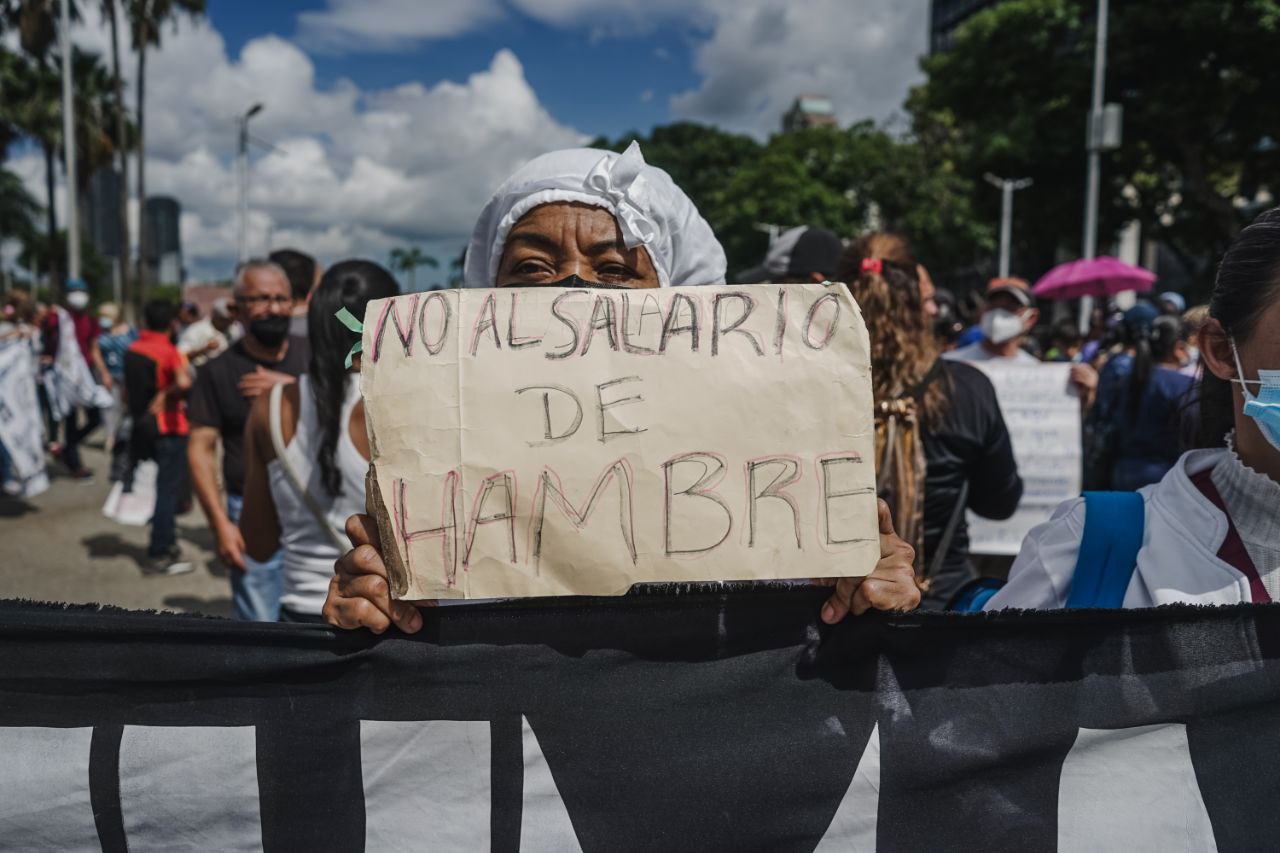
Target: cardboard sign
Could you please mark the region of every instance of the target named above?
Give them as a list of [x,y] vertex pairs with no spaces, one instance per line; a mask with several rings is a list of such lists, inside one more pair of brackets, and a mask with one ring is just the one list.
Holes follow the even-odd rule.
[[377,520],[394,596],[405,599],[468,598],[622,594],[636,582],[829,577],[869,574],[879,557],[868,339],[859,310],[844,285],[754,285],[643,290],[507,288],[409,294],[369,303],[364,320],[362,385],[373,452],[366,499]]
[[1007,520],[995,521],[968,512],[970,553],[1015,556],[1030,529],[1047,520],[1063,501],[1079,496],[1082,476],[1081,423],[1080,399],[1070,380],[1071,365],[1063,363],[1027,364],[990,360],[969,363],[983,371],[991,379],[1007,426],[1019,473],[1024,483],[1024,492],[1015,514]]

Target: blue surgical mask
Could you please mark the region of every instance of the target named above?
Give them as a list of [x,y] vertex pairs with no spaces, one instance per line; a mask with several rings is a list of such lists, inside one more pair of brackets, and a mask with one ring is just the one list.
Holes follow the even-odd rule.
[[[1248,380],[1243,378],[1244,374],[1235,342],[1232,338],[1231,343],[1237,369],[1238,378],[1231,380],[1240,384],[1245,401],[1243,413],[1254,419],[1262,434],[1273,447],[1280,451],[1280,370],[1258,370],[1258,380]],[[1260,386],[1256,395],[1248,389],[1250,385]]]

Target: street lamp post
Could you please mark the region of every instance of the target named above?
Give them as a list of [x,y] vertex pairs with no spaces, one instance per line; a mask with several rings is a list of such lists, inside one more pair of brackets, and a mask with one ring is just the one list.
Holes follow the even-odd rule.
[[[81,278],[81,262],[77,189],[76,150],[73,84],[72,79],[72,50],[70,28],[70,0],[61,0],[61,50],[65,172],[66,182],[66,212],[67,232],[68,280]],[[56,293],[59,289],[59,283],[53,282]],[[49,199],[49,204],[53,205],[53,199]]]
[[251,118],[259,113],[265,106],[261,103],[256,103],[237,119],[238,129],[238,151],[237,162],[238,184],[238,258],[241,263],[247,260],[248,178],[248,123]]
[[[1097,236],[1101,159],[1101,152],[1118,146],[1118,119],[1113,135],[1116,139],[1109,139],[1103,100],[1104,96],[1108,26],[1109,0],[1098,0],[1092,99],[1087,132],[1088,168],[1087,177],[1085,219],[1083,241],[1083,259],[1093,259],[1097,252]],[[1093,297],[1086,296],[1081,298],[1079,324],[1082,332],[1088,332],[1093,308]]]
[[989,183],[1002,191],[1002,207],[1000,241],[999,268],[999,278],[1007,278],[1010,273],[1010,263],[1012,220],[1013,193],[1029,187],[1033,184],[1033,180],[1029,178],[1021,179],[1007,179],[998,177],[991,173],[986,173],[983,178]]

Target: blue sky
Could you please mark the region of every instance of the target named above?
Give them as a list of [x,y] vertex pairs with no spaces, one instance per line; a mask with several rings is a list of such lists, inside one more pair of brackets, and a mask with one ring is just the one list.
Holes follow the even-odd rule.
[[[176,197],[182,206],[181,239],[191,280],[225,280],[238,257],[234,119],[256,101],[267,105],[251,127],[275,149],[255,148],[250,159],[248,250],[253,255],[286,245],[310,252],[327,264],[352,256],[385,260],[392,248],[417,245],[443,260],[458,255],[485,200],[508,174],[538,154],[677,120],[702,122],[764,138],[778,130],[781,115],[799,93],[828,94],[841,123],[890,120],[919,76],[918,59],[927,41],[928,0],[254,0],[209,0],[207,17],[164,28],[161,47],[149,55],[147,90],[147,193]],[[35,151],[11,149],[7,164],[43,203],[43,164]],[[80,47],[109,56],[108,31],[91,2],[73,36]],[[134,63],[129,56],[125,71],[131,99]],[[423,270],[419,286],[441,277]]]
[[[496,51],[516,45],[527,79],[553,117],[590,135],[601,134],[614,137],[633,129],[645,130],[670,120],[669,98],[697,86],[700,78],[693,66],[693,46],[709,36],[706,30],[686,21],[667,20],[649,31],[627,36],[598,36],[588,29],[555,27],[515,11],[482,30],[454,38],[424,41],[387,51],[362,49],[356,43],[350,52],[313,51],[318,83],[328,86],[345,76],[364,88],[387,88],[413,80],[430,85],[446,79],[457,80],[487,67]],[[245,43],[269,32],[291,39],[298,36],[298,13],[325,8],[323,3],[288,0],[266,4],[234,0],[212,0],[209,17],[226,41],[229,52],[238,53]]]

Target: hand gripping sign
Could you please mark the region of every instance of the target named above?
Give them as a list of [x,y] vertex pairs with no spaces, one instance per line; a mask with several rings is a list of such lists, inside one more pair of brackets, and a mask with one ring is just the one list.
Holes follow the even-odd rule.
[[874,478],[874,436],[868,341],[860,311],[843,284],[621,290],[512,288],[415,293],[369,303],[364,321],[362,380],[372,451],[366,501],[378,524],[393,595],[400,599],[469,598],[623,594],[633,583],[828,577],[868,574],[879,557]]

